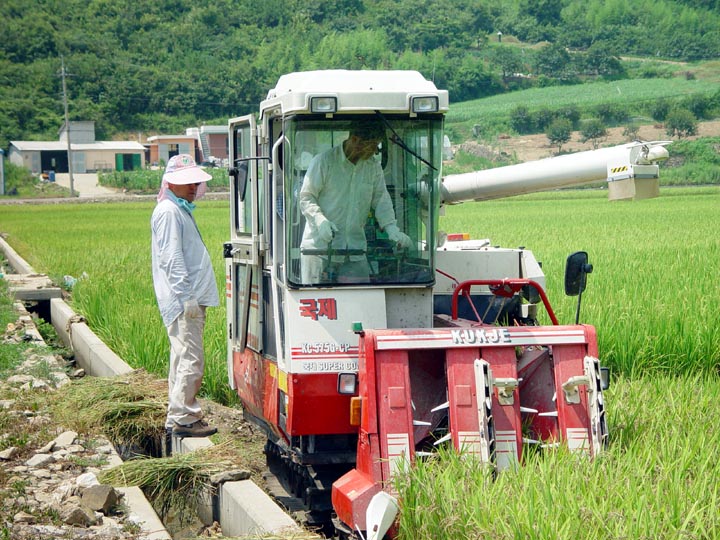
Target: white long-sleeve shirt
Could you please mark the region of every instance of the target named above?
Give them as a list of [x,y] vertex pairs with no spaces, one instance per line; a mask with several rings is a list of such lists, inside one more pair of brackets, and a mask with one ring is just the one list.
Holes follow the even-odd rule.
[[172,199],[168,198],[159,202],[153,212],[151,220],[152,236],[152,270],[154,287],[161,315],[165,326],[169,326],[183,311],[185,303],[195,298],[200,306],[219,306],[218,290],[210,258],[192,215],[178,206]]
[[366,250],[367,244],[364,229],[370,210],[374,208],[376,220],[382,229],[396,222],[393,206],[385,184],[383,172],[379,163],[375,159],[361,160],[354,164],[347,159],[341,144],[315,157],[311,163],[305,176],[299,196],[300,209],[306,218],[306,224],[301,245],[302,248],[326,249],[328,246],[317,239],[317,229],[323,221],[328,220],[338,227],[331,245],[335,249],[359,249]]

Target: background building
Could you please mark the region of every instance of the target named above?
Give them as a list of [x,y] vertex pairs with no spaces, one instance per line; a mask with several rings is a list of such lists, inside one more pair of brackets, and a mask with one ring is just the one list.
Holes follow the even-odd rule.
[[145,148],[142,144],[132,141],[95,141],[95,130],[93,121],[81,121],[79,122],[70,122],[69,131],[65,124],[60,128],[58,141],[10,141],[8,159],[15,165],[25,167],[35,174],[47,171],[62,173],[69,173],[68,160],[68,136],[70,139],[70,152],[74,173],[83,173],[107,170],[133,170],[143,168],[145,163],[144,152]]

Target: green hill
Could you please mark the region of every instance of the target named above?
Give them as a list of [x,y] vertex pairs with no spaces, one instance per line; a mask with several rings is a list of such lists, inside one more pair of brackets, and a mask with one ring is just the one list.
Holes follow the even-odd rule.
[[[666,76],[669,70],[656,62],[622,61],[624,55],[695,63],[720,57],[720,17],[717,0],[639,0],[631,5],[617,0],[264,0],[184,0],[144,2],[125,0],[4,0],[0,28],[3,38],[0,54],[0,147],[6,148],[10,139],[54,139],[64,118],[60,71],[62,57],[66,67],[70,120],[95,120],[98,138],[111,138],[120,132],[169,133],[193,125],[224,122],[229,117],[252,112],[280,75],[290,71],[331,68],[362,69],[416,69],[449,91],[454,104],[523,89],[599,81],[618,83],[621,79]],[[453,107],[453,114],[461,115],[463,107]],[[706,80],[698,73],[698,88]]]

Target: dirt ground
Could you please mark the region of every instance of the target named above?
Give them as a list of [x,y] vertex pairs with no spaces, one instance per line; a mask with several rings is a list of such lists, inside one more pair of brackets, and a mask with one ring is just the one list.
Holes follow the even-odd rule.
[[[496,151],[504,152],[511,156],[515,155],[519,161],[525,162],[555,156],[558,148],[550,145],[545,134],[536,134],[513,137],[498,137]],[[662,124],[640,126],[638,134],[639,138],[646,141],[670,140]],[[720,120],[698,123],[698,135],[688,138],[692,140],[699,137],[720,136]],[[584,143],[580,141],[581,135],[579,131],[574,131],[571,140],[562,147],[563,152],[574,152],[594,149],[591,142]],[[608,135],[605,139],[600,141],[599,147],[618,145],[629,141],[622,135],[624,127],[608,128]]]

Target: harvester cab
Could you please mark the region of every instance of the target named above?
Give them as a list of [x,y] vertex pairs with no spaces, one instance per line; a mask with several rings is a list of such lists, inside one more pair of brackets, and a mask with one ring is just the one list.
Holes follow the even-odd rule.
[[[530,250],[493,247],[489,241],[444,234],[437,228],[442,205],[604,180],[623,183],[615,192],[619,198],[655,195],[658,161],[667,155],[662,143],[635,143],[546,162],[442,178],[443,119],[448,110],[448,94],[416,72],[331,70],[283,75],[261,104],[259,114],[230,119],[231,240],[225,245],[229,381],[242,400],[245,415],[263,427],[268,435],[266,451],[271,468],[282,472],[287,491],[305,503],[309,523],[325,524],[331,517],[348,538],[368,526],[366,512],[379,491],[392,492],[393,478],[402,465],[448,444],[474,455],[499,470],[519,464],[524,446],[546,447],[561,444],[593,456],[602,450],[607,438],[595,329],[587,325],[559,326],[545,294],[543,271]],[[354,162],[349,146],[369,150],[367,160]],[[337,189],[331,198],[321,192],[328,183]],[[537,312],[545,304],[548,317]],[[361,136],[372,125],[372,136]]]

